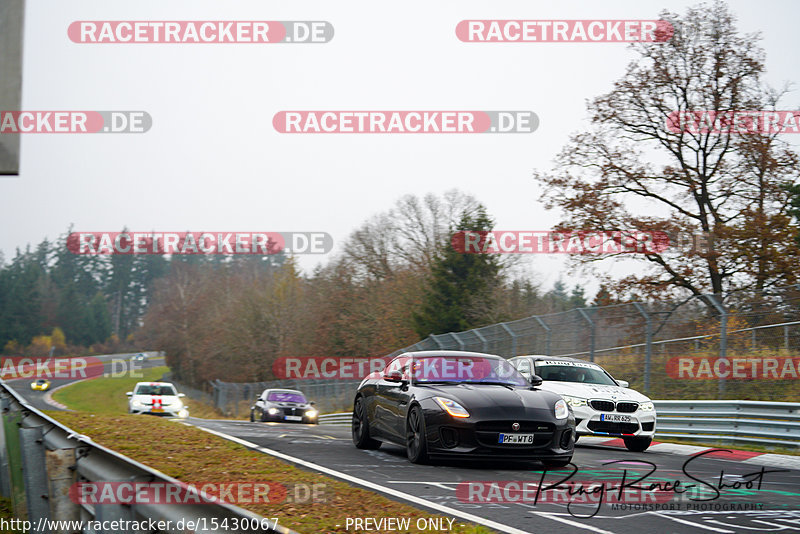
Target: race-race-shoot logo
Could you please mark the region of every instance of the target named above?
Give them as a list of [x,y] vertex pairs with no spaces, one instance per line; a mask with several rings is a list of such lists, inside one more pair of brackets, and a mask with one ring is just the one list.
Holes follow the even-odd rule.
[[273,116],[273,126],[278,133],[320,134],[347,133],[372,134],[463,134],[486,133],[533,133],[539,126],[539,117],[533,111],[280,111]]
[[672,25],[665,20],[463,20],[456,26],[456,35],[462,42],[483,42],[498,43],[502,42],[529,43],[596,43],[603,42],[626,43],[638,42],[651,43],[661,43],[669,40],[674,32]]
[[330,22],[322,21],[75,21],[68,27],[68,36],[72,42],[84,44],[88,43],[99,44],[115,43],[160,44],[224,44],[309,43],[327,43],[333,38],[334,30]]
[[104,255],[167,254],[189,255],[196,254],[247,255],[298,254],[325,254],[333,248],[333,238],[327,232],[72,232],[67,238],[67,247],[73,254]]
[[152,127],[152,118],[146,111],[0,111],[0,133],[5,134],[34,133],[145,133]]

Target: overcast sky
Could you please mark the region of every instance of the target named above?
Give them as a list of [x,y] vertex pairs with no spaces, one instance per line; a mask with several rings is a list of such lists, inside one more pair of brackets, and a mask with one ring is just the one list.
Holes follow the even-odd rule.
[[[497,220],[496,229],[541,230],[550,228],[559,214],[545,211],[531,171],[547,168],[570,134],[586,126],[586,100],[608,91],[633,56],[624,43],[484,44],[459,42],[454,29],[462,19],[657,19],[662,8],[681,13],[696,2],[587,1],[437,0],[390,2],[321,0],[287,1],[36,1],[25,7],[23,110],[146,110],[154,120],[147,134],[23,135],[20,177],[0,177],[0,248],[8,260],[16,248],[58,236],[73,222],[76,230],[147,230],[326,231],[339,243],[371,215],[389,209],[399,196],[459,189],[477,197]],[[542,121],[536,133],[523,135],[285,135],[273,131],[272,116],[280,110],[533,110]],[[335,28],[335,38],[328,44],[155,44],[99,45],[75,44],[68,39],[67,28],[75,20],[328,20]],[[800,81],[798,66],[800,2],[792,0],[730,1],[742,32],[762,31],[767,58],[767,81],[773,85]],[[530,270],[545,287],[551,286],[562,269],[561,258],[533,257]],[[307,272],[325,256],[307,256],[300,260]],[[786,99],[784,109],[797,108],[800,99],[795,91]]]

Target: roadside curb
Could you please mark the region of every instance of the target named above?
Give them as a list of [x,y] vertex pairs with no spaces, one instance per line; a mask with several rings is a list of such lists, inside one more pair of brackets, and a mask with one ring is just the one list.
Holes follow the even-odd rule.
[[[793,469],[800,469],[800,456],[766,453],[733,449],[723,446],[688,445],[654,441],[652,445],[648,448],[648,452],[654,452],[687,456],[694,456],[709,451],[718,451],[704,454],[707,457],[715,459],[733,461],[750,464]],[[625,448],[623,440],[619,438],[612,439],[593,436],[582,436],[579,441],[579,445],[603,446],[608,447]]]

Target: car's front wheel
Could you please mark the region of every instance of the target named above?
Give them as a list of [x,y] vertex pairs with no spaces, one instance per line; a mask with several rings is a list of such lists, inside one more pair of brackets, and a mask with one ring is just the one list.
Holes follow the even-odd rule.
[[252,408],[250,411],[250,418],[249,416],[250,422],[255,422],[255,418],[254,411]]
[[652,442],[652,437],[627,437],[623,439],[626,447],[629,451],[636,452],[643,452],[648,449]]
[[360,396],[355,402],[353,412],[351,429],[353,442],[358,449],[375,450],[381,446],[381,442],[370,438],[369,433],[369,425],[366,412],[366,408],[364,404],[363,400]]
[[407,456],[412,463],[426,463],[428,460],[428,455],[424,416],[419,406],[414,406],[410,411],[408,415],[407,422],[406,440]]

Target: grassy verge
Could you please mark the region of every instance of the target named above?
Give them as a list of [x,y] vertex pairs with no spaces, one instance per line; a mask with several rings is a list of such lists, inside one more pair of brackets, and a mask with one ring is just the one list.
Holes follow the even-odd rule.
[[[393,501],[382,496],[318,474],[300,469],[263,454],[257,453],[194,428],[172,421],[155,418],[124,415],[120,416],[59,412],[56,417],[68,426],[102,444],[187,483],[212,482],[265,482],[281,484],[291,491],[298,483],[312,488],[316,484],[323,484],[320,496],[325,502],[307,503],[288,502],[260,503],[245,503],[239,505],[267,517],[279,517],[279,524],[304,533],[329,532],[333,533],[346,532],[344,520],[348,517],[409,517],[413,526],[418,518],[436,517],[411,506]],[[451,533],[476,534],[492,532],[484,527],[461,524],[457,519]],[[407,533],[427,532],[413,528]]]
[[83,381],[60,389],[53,394],[53,399],[67,406],[71,409],[99,414],[122,414],[127,413],[128,405],[125,393],[132,390],[137,382],[146,381],[158,381],[169,368],[163,366],[143,369],[140,377],[119,377],[99,378]]
[[[280,517],[279,524],[305,534],[321,532],[345,533],[345,518],[374,517],[409,517],[413,528],[417,519],[438,517],[403,503],[396,502],[380,495],[288,464],[264,454],[253,452],[243,447],[178,422],[153,417],[128,415],[125,392],[130,390],[137,381],[157,380],[166,371],[165,367],[145,369],[143,378],[100,378],[79,383],[62,389],[55,393],[54,398],[77,412],[49,412],[56,418],[71,428],[114,450],[187,483],[214,482],[249,482],[282,484],[291,493],[294,487],[323,488],[318,495],[323,502],[295,502],[239,503],[242,507],[267,517]],[[463,534],[483,534],[493,531],[456,520],[449,532]],[[429,532],[412,528],[408,533]]]
[[[111,415],[123,414],[127,412],[127,399],[126,392],[132,390],[137,382],[144,381],[158,381],[169,369],[165,366],[143,369],[140,377],[99,378],[85,381],[60,389],[53,394],[53,399],[77,411]],[[225,418],[218,410],[201,402],[186,398],[184,401],[189,410],[191,416],[210,419]]]

